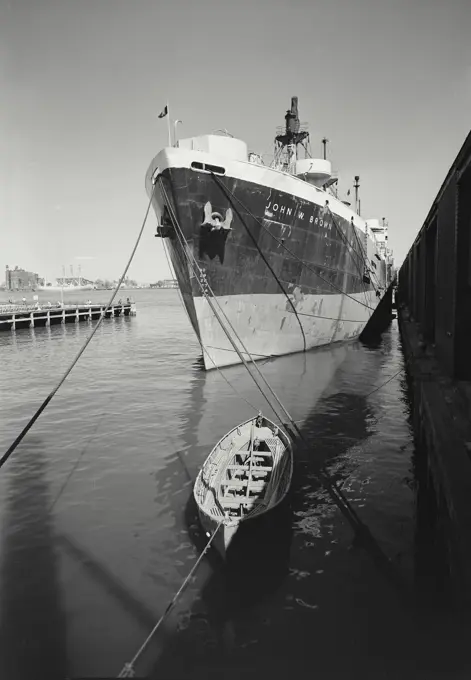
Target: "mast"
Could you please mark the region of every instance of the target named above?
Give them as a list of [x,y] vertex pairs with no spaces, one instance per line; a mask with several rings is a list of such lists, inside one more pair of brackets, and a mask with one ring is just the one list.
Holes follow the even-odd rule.
[[322,139],[323,149],[323,159],[326,160],[327,158],[327,144],[329,140],[325,137]]
[[385,217],[383,217],[382,220],[382,224],[384,232],[385,248],[385,254],[389,256],[391,251],[388,247],[388,223]]
[[275,165],[289,172],[293,172],[297,158],[297,151],[298,145],[303,143],[309,136],[307,129],[303,129],[300,122],[298,112],[298,97],[295,96],[291,98],[291,108],[285,112],[285,129],[275,137]]
[[359,182],[360,178],[358,175],[354,177],[355,182],[354,186],[355,192],[355,211],[356,211],[359,216],[360,214],[360,208],[359,193],[359,189],[360,185]]

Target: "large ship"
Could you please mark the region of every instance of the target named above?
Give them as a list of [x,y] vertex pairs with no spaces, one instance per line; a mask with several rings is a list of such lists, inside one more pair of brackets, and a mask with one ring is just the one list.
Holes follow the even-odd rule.
[[249,153],[246,143],[229,135],[216,133],[180,140],[176,145],[165,148],[153,159],[146,176],[146,190],[152,201],[159,225],[157,235],[165,239],[189,319],[202,346],[206,369],[240,363],[241,359],[227,335],[228,328],[243,357],[261,359],[308,350],[319,346],[356,338],[360,335],[390,282],[392,262],[391,253],[387,246],[387,227],[384,220],[365,220],[359,215],[358,177],[355,178],[355,206],[338,198],[337,180],[327,159],[325,139],[323,158],[311,158],[307,125],[299,123],[297,96],[293,98],[285,117],[285,126],[277,131],[273,161],[267,166],[260,155]]

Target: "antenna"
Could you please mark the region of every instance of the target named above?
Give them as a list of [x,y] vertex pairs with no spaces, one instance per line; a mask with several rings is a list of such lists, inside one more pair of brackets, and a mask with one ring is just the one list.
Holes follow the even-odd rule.
[[325,161],[327,157],[326,151],[327,147],[327,143],[330,141],[325,137],[322,139],[323,149],[323,157]]
[[355,211],[356,211],[359,216],[360,214],[360,206],[359,195],[359,191],[360,183],[359,185],[360,175],[359,177],[358,175],[354,177],[355,182],[354,186],[355,192]]

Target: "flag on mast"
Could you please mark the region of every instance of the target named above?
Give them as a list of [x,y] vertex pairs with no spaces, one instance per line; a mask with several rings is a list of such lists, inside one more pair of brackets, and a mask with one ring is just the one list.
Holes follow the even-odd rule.
[[169,109],[169,105],[167,100],[167,104],[163,110],[158,116],[159,119],[166,117],[167,117],[168,139],[168,146],[170,147],[172,146],[171,129],[170,122]]

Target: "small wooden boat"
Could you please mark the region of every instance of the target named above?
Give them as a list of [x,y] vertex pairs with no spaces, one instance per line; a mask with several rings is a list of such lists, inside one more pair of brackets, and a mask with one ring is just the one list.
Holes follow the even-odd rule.
[[258,517],[278,506],[285,497],[290,487],[293,471],[293,454],[291,442],[287,434],[271,421],[260,414],[232,430],[221,439],[210,453],[198,475],[194,487],[194,497],[198,508],[201,523],[208,536],[212,535],[218,525],[221,524],[212,544],[223,557],[241,524]]

